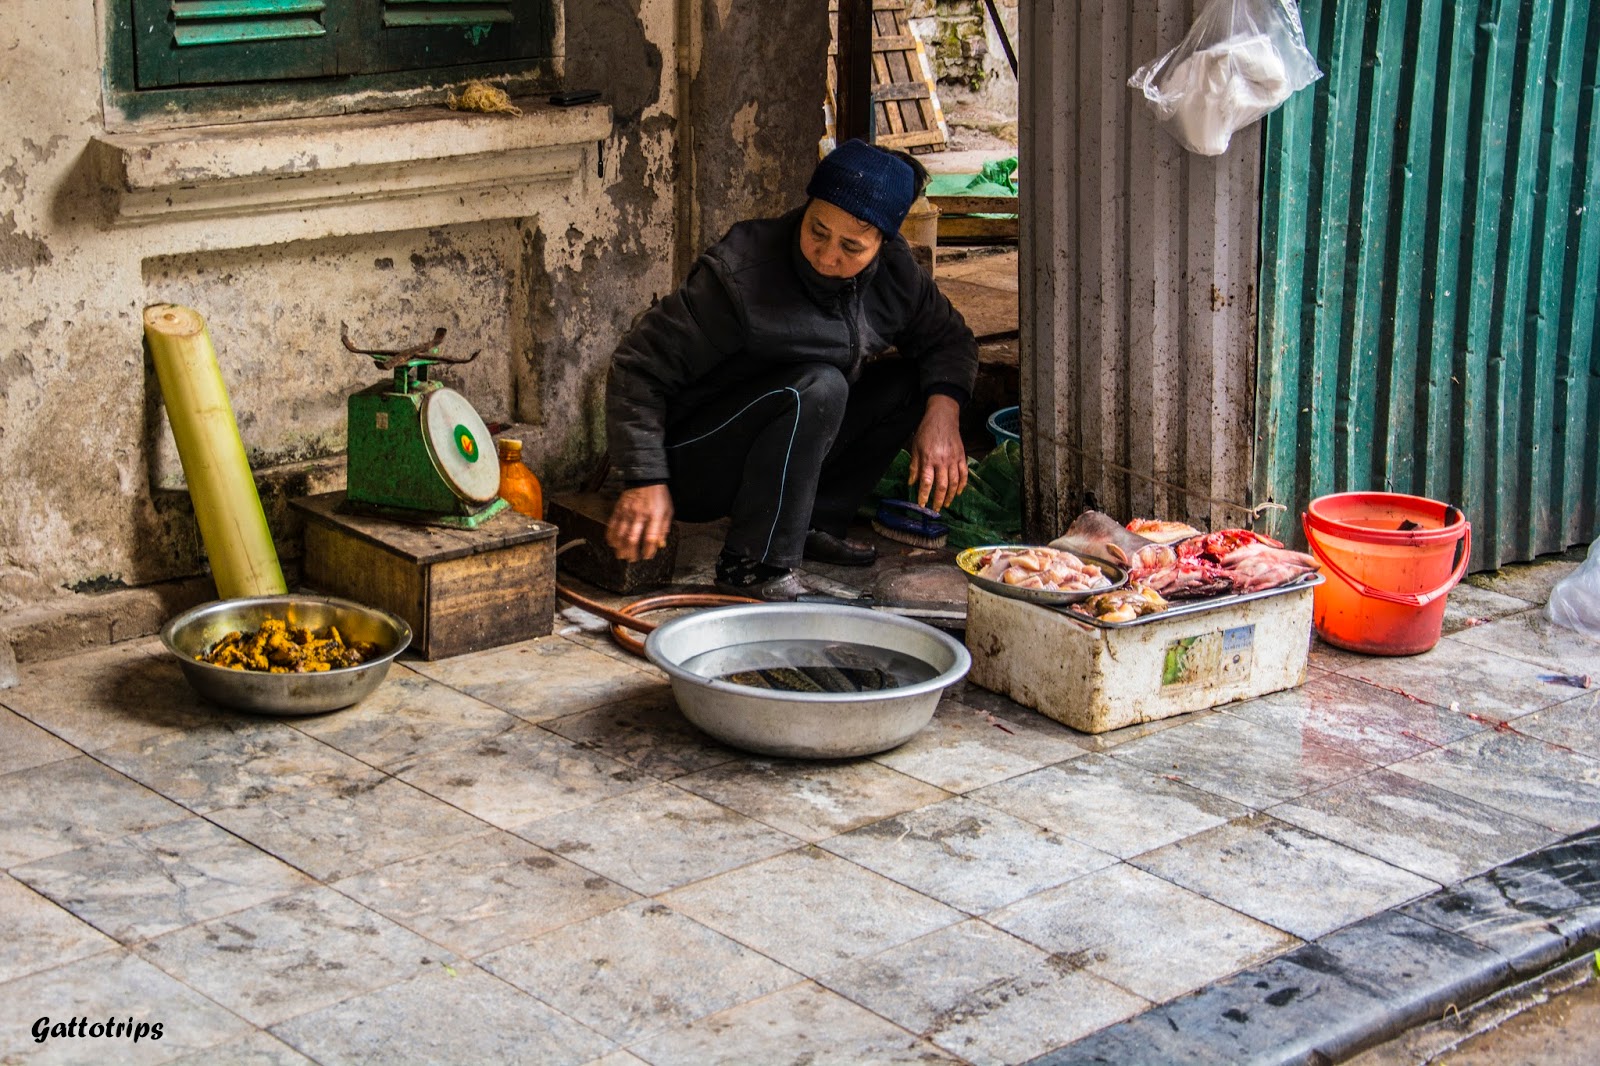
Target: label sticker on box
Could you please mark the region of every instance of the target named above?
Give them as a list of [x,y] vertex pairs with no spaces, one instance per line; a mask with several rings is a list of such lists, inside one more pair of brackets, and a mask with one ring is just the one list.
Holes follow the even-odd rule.
[[1236,683],[1249,679],[1253,664],[1254,629],[1254,624],[1173,640],[1166,648],[1163,663],[1161,684],[1162,688],[1221,682]]

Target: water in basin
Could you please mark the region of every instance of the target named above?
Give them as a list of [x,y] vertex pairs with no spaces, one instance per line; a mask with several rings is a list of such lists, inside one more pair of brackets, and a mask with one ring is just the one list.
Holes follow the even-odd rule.
[[938,671],[928,662],[895,650],[839,641],[779,639],[733,645],[704,652],[683,661],[681,667],[700,676],[746,686],[792,692],[845,693],[887,690],[909,686],[937,677]]

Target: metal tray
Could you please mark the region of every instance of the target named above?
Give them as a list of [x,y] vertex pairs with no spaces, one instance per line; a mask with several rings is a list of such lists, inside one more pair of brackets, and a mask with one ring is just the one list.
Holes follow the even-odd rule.
[[1083,601],[1094,595],[1115,590],[1124,586],[1128,580],[1127,570],[1117,564],[1102,558],[1073,552],[1076,557],[1099,567],[1112,584],[1089,590],[1068,591],[1025,589],[979,576],[976,572],[976,561],[982,554],[997,550],[1023,550],[1042,547],[1038,545],[1011,544],[978,546],[966,549],[959,553],[956,561],[970,582],[986,590],[1002,596],[1051,607],[1060,607]]
[[1218,609],[1254,600],[1266,598],[1317,586],[1325,581],[1320,572],[1305,575],[1293,582],[1273,588],[1251,593],[1178,601],[1164,610],[1138,617],[1131,621],[1114,623],[1103,622],[1067,605],[1062,605],[1057,608],[1074,620],[1103,629],[1120,629],[1157,622],[1176,617]]

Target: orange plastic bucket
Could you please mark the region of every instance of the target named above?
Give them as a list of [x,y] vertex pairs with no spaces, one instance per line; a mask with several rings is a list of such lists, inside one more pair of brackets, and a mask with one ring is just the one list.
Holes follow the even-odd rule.
[[1313,593],[1313,623],[1325,641],[1346,649],[1373,655],[1412,655],[1430,650],[1440,639],[1446,594],[1462,579],[1470,557],[1471,529],[1459,508],[1413,495],[1355,491],[1314,499],[1302,521],[1311,552],[1323,563],[1325,580]]

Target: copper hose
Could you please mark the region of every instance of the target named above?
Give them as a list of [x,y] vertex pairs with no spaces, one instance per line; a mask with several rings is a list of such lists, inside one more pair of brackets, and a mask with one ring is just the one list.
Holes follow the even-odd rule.
[[[636,616],[651,611],[677,608],[710,607],[765,602],[754,598],[710,593],[666,594],[642,598],[619,609],[612,609],[571,591],[557,582],[554,590],[558,597],[611,623],[610,634],[620,648],[644,658],[644,642],[625,632],[628,628],[647,634],[654,630],[658,623],[643,621]],[[557,555],[566,550],[586,543],[585,539],[574,539],[557,550]]]

